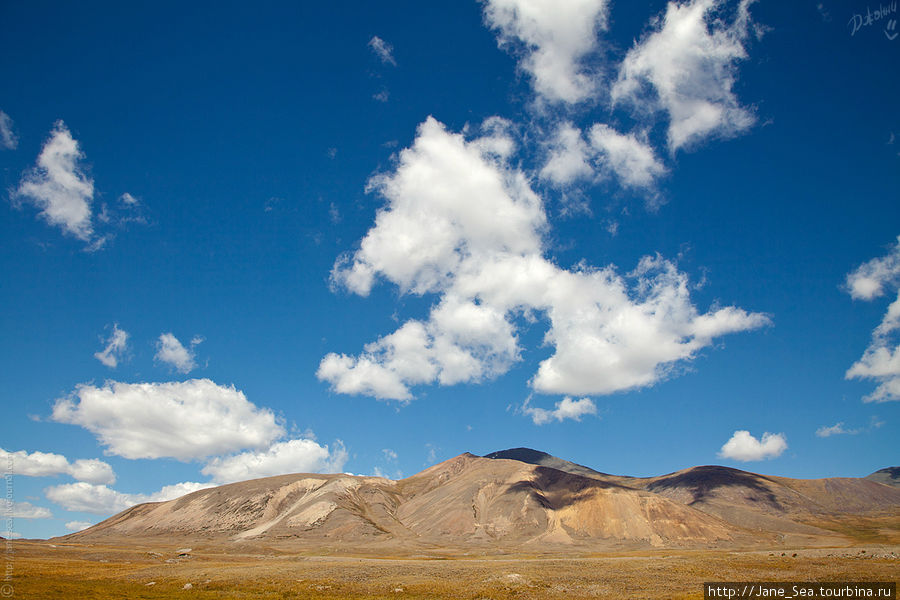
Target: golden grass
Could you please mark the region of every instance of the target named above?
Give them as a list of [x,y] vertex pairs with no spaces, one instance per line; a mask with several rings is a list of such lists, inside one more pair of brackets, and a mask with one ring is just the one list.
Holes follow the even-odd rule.
[[900,574],[900,560],[884,556],[884,549],[795,550],[771,552],[683,551],[617,554],[572,558],[453,558],[448,560],[282,555],[253,556],[217,554],[213,548],[193,553],[192,558],[175,560],[174,547],[152,549],[72,545],[58,545],[54,548],[47,543],[15,542],[12,557],[14,598],[41,599],[242,599],[426,599],[621,598],[702,598],[703,581],[892,581]]

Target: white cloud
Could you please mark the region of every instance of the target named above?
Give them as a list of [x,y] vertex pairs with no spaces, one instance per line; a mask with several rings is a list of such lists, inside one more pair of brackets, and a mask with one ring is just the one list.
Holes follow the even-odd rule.
[[11,507],[8,500],[4,515],[17,519],[47,519],[53,516],[50,510],[46,508],[34,506],[28,502],[12,502]]
[[3,536],[7,539],[22,539],[23,537],[21,533],[9,531],[8,530],[4,532],[3,531]]
[[760,440],[754,437],[747,430],[737,430],[733,435],[722,447],[718,455],[722,458],[728,458],[744,462],[774,458],[780,456],[788,447],[784,433],[774,434],[765,432]]
[[624,186],[634,188],[649,188],[653,186],[658,178],[665,174],[666,170],[664,166],[657,158],[651,146],[633,134],[622,134],[604,124],[594,124],[589,133],[589,138],[593,147],[597,152],[604,168],[615,174]]
[[535,425],[542,425],[554,421],[561,422],[566,419],[571,419],[576,421],[580,421],[582,416],[589,415],[596,415],[597,410],[595,405],[591,399],[586,397],[579,400],[574,400],[569,397],[565,397],[562,401],[556,402],[554,411],[541,408],[528,406],[528,401],[523,408],[523,412],[531,417]]
[[583,139],[581,131],[569,122],[559,124],[555,133],[550,140],[548,158],[540,172],[541,178],[548,180],[558,185],[568,185],[577,180],[590,178],[595,174],[590,162],[594,153]]
[[11,150],[16,148],[18,144],[18,139],[13,130],[13,126],[11,118],[4,112],[0,109],[0,148],[10,149]]
[[127,350],[128,333],[118,327],[118,324],[114,324],[112,333],[107,340],[107,344],[104,350],[95,353],[94,357],[107,367],[116,368],[119,362],[122,358]]
[[386,461],[391,462],[396,462],[398,458],[398,454],[394,450],[390,449],[382,449],[382,453],[384,454]]
[[63,121],[57,121],[49,139],[44,145],[34,168],[23,175],[15,194],[29,200],[41,210],[40,215],[51,224],[59,226],[65,231],[84,241],[89,241],[93,233],[91,205],[94,191],[93,181],[83,171],[79,163],[85,157]]
[[397,64],[393,56],[393,46],[389,43],[377,36],[373,36],[368,43],[369,48],[376,54],[383,63],[396,66]]
[[89,522],[83,521],[70,521],[64,524],[68,531],[78,532],[86,529],[92,526],[93,524]]
[[883,402],[900,400],[900,343],[898,343],[898,331],[900,331],[900,236],[897,243],[885,256],[868,261],[848,275],[846,281],[847,289],[854,299],[872,300],[885,294],[885,287],[897,292],[897,298],[890,304],[882,322],[873,330],[871,342],[860,359],[849,368],[845,375],[846,379],[871,379],[879,383],[875,391],[863,398],[867,402]]
[[861,432],[861,429],[846,429],[843,422],[839,422],[832,426],[822,426],[816,430],[816,436],[825,438],[834,435],[840,435],[844,434],[849,435],[855,435]]
[[121,195],[119,199],[121,203],[127,206],[136,206],[140,204],[139,200],[129,193],[127,192]]
[[665,15],[660,19],[658,28],[635,45],[627,54],[620,67],[620,72],[611,92],[614,103],[624,102],[634,104],[642,111],[652,108],[664,110],[669,115],[668,144],[672,151],[699,141],[711,135],[730,137],[748,128],[756,121],[752,111],[741,106],[733,90],[736,77],[736,62],[747,57],[744,45],[751,27],[749,7],[753,0],[741,0],[734,18],[730,24],[721,19],[724,0],[692,0],[684,3],[669,2]]
[[283,435],[284,431],[270,410],[259,408],[247,400],[244,394],[232,386],[220,386],[207,379],[196,379],[183,382],[130,384],[111,381],[99,388],[89,385],[79,385],[71,396],[56,401],[52,415],[54,421],[79,425],[91,431],[106,448],[108,453],[131,459],[168,457],[184,460],[198,459],[248,448],[262,448]]
[[80,459],[71,464],[66,457],[58,454],[39,452],[29,453],[25,451],[9,452],[0,447],[0,464],[12,464],[12,473],[16,475],[37,477],[52,476],[63,474],[71,476],[80,481],[109,484],[114,483],[116,479],[115,473],[109,464],[96,459]]
[[96,485],[83,482],[48,487],[44,490],[46,497],[51,501],[63,507],[69,511],[105,515],[119,512],[137,504],[149,502],[160,502],[177,498],[189,493],[214,486],[208,483],[184,482],[167,486],[152,494],[137,494],[123,493],[110,488],[105,485]]
[[342,443],[338,441],[331,450],[327,445],[323,446],[310,439],[294,439],[274,444],[266,450],[255,452],[244,452],[234,456],[213,458],[202,470],[203,474],[211,476],[216,482],[225,483],[291,473],[338,473],[342,471],[348,455]]
[[727,306],[702,314],[690,303],[688,278],[660,256],[643,258],[636,269],[623,277],[612,267],[563,270],[542,255],[546,218],[540,198],[530,189],[526,175],[508,164],[515,145],[495,122],[487,135],[468,141],[430,117],[420,127],[413,146],[401,152],[395,172],[376,177],[370,185],[388,200],[354,254],[339,258],[332,273],[334,283],[366,297],[379,276],[397,285],[402,293],[440,295],[426,320],[407,320],[395,332],[366,345],[359,356],[331,353],[324,357],[316,374],[337,392],[408,401],[412,398],[410,386],[436,382],[443,385],[481,381],[504,374],[519,358],[520,350],[513,319],[519,315],[545,314],[551,324],[544,341],[556,352],[542,363],[530,383],[537,392],[586,395],[603,394],[650,385],[665,377],[677,361],[688,360],[719,335],[768,325],[768,317]]
[[190,344],[190,348],[186,348],[172,333],[162,333],[157,343],[157,352],[154,359],[170,365],[180,372],[185,374],[196,368],[195,354],[193,348],[204,340],[196,336]]
[[596,91],[596,77],[585,64],[585,59],[598,50],[598,32],[607,28],[608,0],[572,0],[565,2],[550,0],[486,0],[484,8],[484,18],[489,27],[498,31],[498,42],[501,47],[509,46],[522,56],[519,66],[532,76],[535,91],[549,101],[575,103],[589,98]]

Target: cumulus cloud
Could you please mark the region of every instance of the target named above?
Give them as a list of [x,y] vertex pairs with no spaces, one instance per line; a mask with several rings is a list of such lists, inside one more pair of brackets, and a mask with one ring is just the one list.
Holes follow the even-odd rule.
[[114,324],[112,333],[106,341],[106,345],[104,349],[94,354],[94,357],[107,367],[116,368],[119,362],[123,357],[127,349],[128,332],[118,328],[118,324]]
[[68,531],[76,532],[84,530],[92,526],[93,524],[89,522],[83,521],[70,521],[64,524]]
[[388,199],[355,253],[338,259],[332,274],[335,284],[365,297],[380,277],[398,286],[402,293],[439,295],[426,320],[409,319],[394,332],[366,345],[358,356],[330,353],[322,359],[317,374],[338,392],[410,401],[410,386],[436,382],[443,385],[487,380],[505,373],[521,356],[514,317],[544,313],[551,324],[544,341],[555,353],[541,363],[530,384],[538,393],[603,394],[651,385],[667,375],[676,362],[690,359],[717,336],[767,325],[768,317],[728,306],[700,314],[690,300],[688,278],[662,256],[645,256],[633,271],[622,276],[615,267],[562,269],[544,257],[543,238],[547,220],[540,198],[531,190],[525,173],[508,163],[515,146],[500,123],[492,122],[483,137],[467,140],[430,117],[420,126],[413,146],[401,152],[395,171],[376,177],[368,186]]
[[744,44],[752,28],[749,7],[753,0],[740,0],[735,17],[728,23],[722,18],[725,0],[693,0],[683,3],[669,2],[667,9],[654,31],[635,44],[623,61],[611,92],[614,103],[631,103],[640,110],[655,109],[665,111],[669,117],[668,146],[673,151],[711,136],[730,137],[750,127],[756,121],[752,111],[741,106],[733,90],[736,79],[736,64],[747,56]]
[[607,28],[608,0],[574,0],[562,3],[551,0],[487,0],[484,4],[484,17],[487,25],[498,32],[499,46],[509,48],[521,56],[520,67],[531,76],[535,90],[540,96],[552,102],[576,103],[590,97],[596,90],[596,76],[585,63],[587,58],[598,50],[598,32]]
[[897,294],[879,325],[873,331],[871,341],[861,358],[849,368],[845,375],[847,379],[871,379],[879,383],[875,391],[863,398],[867,402],[883,402],[900,400],[900,325],[900,236],[896,243],[885,256],[874,259],[860,266],[846,277],[846,286],[853,299],[872,300],[885,294],[887,290]]
[[384,64],[397,65],[393,55],[393,46],[389,43],[377,36],[373,36],[368,43],[369,48],[375,53]]
[[62,121],[57,121],[50,137],[44,145],[34,168],[24,173],[15,194],[17,198],[25,198],[41,210],[40,214],[48,223],[61,227],[64,231],[84,241],[89,241],[93,233],[91,204],[94,192],[93,180],[84,173],[80,162],[85,157],[78,144]]
[[245,452],[229,457],[218,457],[211,460],[202,470],[203,474],[211,476],[216,482],[227,483],[290,473],[341,473],[348,458],[347,452],[342,443],[338,441],[331,450],[327,445],[323,446],[310,439],[294,439],[274,444],[266,450],[254,452]]
[[197,366],[195,359],[194,347],[204,340],[199,337],[193,338],[189,348],[184,346],[172,333],[164,333],[160,335],[157,344],[157,352],[154,359],[169,365],[182,373],[187,374]]
[[70,511],[104,515],[119,512],[137,504],[149,502],[160,502],[177,498],[189,493],[214,486],[210,483],[184,482],[167,486],[152,494],[133,494],[119,492],[105,485],[96,485],[83,482],[48,487],[44,490],[46,497],[51,501]]
[[78,480],[93,483],[110,484],[115,482],[116,478],[114,471],[109,464],[97,459],[80,459],[70,463],[65,456],[52,453],[19,451],[9,452],[0,447],[0,464],[12,464],[12,474],[17,475],[39,477],[61,475],[68,475]]
[[656,155],[651,145],[643,138],[633,133],[623,134],[607,125],[599,123],[592,126],[587,135],[589,143],[585,139],[582,131],[569,122],[565,121],[559,124],[547,144],[547,154],[545,162],[539,173],[540,177],[558,186],[567,186],[581,180],[595,179],[598,175],[608,178],[615,178],[626,188],[649,190],[654,187],[658,178],[666,173],[666,168]]
[[765,432],[760,440],[752,436],[748,430],[737,430],[733,435],[722,447],[718,455],[719,457],[732,459],[744,462],[775,458],[781,455],[788,448],[786,438],[783,433],[774,434]]
[[559,124],[554,135],[550,138],[548,156],[546,162],[539,172],[540,177],[559,185],[568,185],[578,180],[592,178],[594,170],[590,162],[594,154],[592,150],[584,140],[581,131],[570,122],[564,122]]
[[576,421],[580,421],[582,416],[589,415],[596,415],[597,410],[595,405],[591,399],[586,397],[579,400],[574,400],[570,397],[566,397],[555,404],[555,410],[550,410],[529,406],[527,401],[523,408],[523,412],[531,417],[534,424],[541,425],[556,421],[561,422],[566,419],[571,419]]
[[52,415],[54,421],[82,426],[93,433],[108,453],[131,459],[171,457],[180,460],[199,459],[249,448],[263,448],[284,435],[284,430],[270,410],[259,408],[247,400],[244,394],[232,386],[220,386],[207,379],[196,379],[182,382],[132,384],[109,381],[99,388],[91,385],[79,385],[70,396],[56,401]]
[[28,502],[12,502],[12,505],[6,507],[8,510],[7,515],[13,518],[24,519],[43,519],[52,518],[52,513],[48,508],[34,506]]
[[13,130],[13,126],[11,118],[4,112],[0,109],[0,148],[9,149],[15,149],[18,144],[18,139]]
[[658,178],[665,174],[666,169],[656,156],[652,147],[644,140],[639,138],[634,134],[623,134],[604,124],[596,124],[590,129],[589,136],[592,146],[598,154],[601,165],[616,176],[625,187],[636,188],[651,188]]

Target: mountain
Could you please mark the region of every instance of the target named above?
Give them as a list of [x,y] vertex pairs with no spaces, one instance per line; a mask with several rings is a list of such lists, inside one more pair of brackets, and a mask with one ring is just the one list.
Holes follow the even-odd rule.
[[881,469],[865,477],[865,479],[871,480],[880,483],[896,487],[900,487],[900,467],[886,467],[888,468]]
[[896,517],[900,508],[900,490],[866,479],[791,480],[713,466],[696,467],[657,477],[641,478],[608,475],[534,450],[518,448],[478,457],[467,452],[402,480],[347,475],[295,474],[264,478],[201,490],[171,501],[138,505],[65,539],[82,542],[156,540],[217,543],[236,548],[252,544],[283,548],[349,552],[518,551],[541,553],[637,548],[750,547],[780,543],[800,545],[843,544],[853,541],[853,527],[897,528]]

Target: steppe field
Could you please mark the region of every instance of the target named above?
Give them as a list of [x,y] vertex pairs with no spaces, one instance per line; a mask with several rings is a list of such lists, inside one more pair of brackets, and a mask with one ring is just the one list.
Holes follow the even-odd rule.
[[288,599],[340,599],[347,598],[396,599],[624,598],[703,598],[703,581],[896,581],[900,575],[900,546],[876,545],[836,548],[737,551],[709,550],[622,552],[569,557],[437,555],[381,558],[369,556],[333,556],[285,553],[258,548],[259,554],[225,554],[212,547],[187,549],[170,546],[114,546],[16,541],[7,550],[7,580],[3,589],[5,597],[28,599],[158,599],[181,598]]

